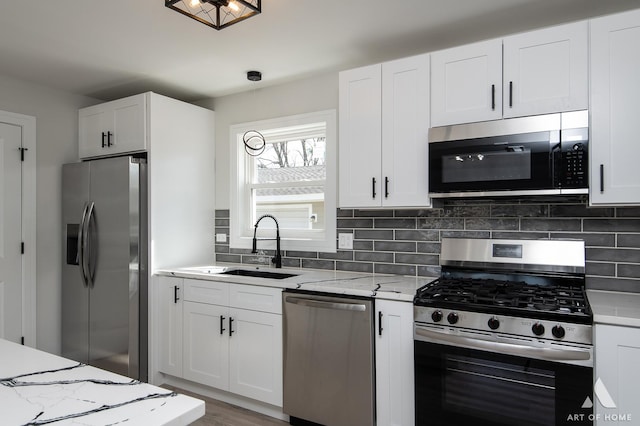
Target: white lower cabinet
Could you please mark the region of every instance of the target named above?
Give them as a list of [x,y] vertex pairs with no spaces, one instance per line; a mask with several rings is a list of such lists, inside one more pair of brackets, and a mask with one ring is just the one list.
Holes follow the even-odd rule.
[[640,425],[640,362],[640,328],[595,324],[595,370],[594,374],[596,382],[594,389],[594,412],[597,426],[630,425]]
[[377,426],[395,425],[393,426],[414,425],[414,356],[413,333],[413,304],[410,302],[392,301],[376,299],[376,326],[375,330],[376,372]]
[[282,406],[282,322],[281,289],[275,288],[199,280],[158,277],[159,292],[159,343],[160,355],[159,368],[161,372],[276,406]]
[[282,406],[282,397],[283,393],[282,382],[283,369],[282,340],[282,315],[277,314],[232,308],[229,312],[230,318],[233,319],[232,326],[233,333],[229,339],[229,391],[278,406]]
[[229,381],[229,339],[225,329],[228,317],[228,308],[214,305],[184,301],[183,348],[183,378],[220,389],[227,390]]
[[163,372],[178,377],[182,377],[183,373],[183,353],[182,349],[183,345],[183,303],[181,299],[183,292],[183,279],[179,278],[160,276],[154,277],[154,284],[158,291],[158,328],[160,332],[158,341],[159,357],[159,369]]

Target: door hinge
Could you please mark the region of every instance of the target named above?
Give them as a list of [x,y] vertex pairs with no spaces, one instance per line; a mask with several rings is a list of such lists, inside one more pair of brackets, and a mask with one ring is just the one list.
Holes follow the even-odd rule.
[[25,339],[23,335],[21,338],[21,345],[25,345]]
[[21,254],[24,254],[25,252],[25,243],[23,242],[21,242]]
[[25,151],[29,150],[28,149],[28,148],[21,147],[17,149],[19,149],[21,153],[21,161],[24,162],[25,160]]

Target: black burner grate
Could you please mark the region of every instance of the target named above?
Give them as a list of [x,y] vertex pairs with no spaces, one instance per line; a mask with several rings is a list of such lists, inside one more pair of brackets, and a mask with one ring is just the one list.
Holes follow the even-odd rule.
[[511,315],[527,316],[545,319],[561,319],[566,321],[585,322],[590,322],[592,317],[591,310],[586,297],[584,286],[568,284],[562,284],[562,280],[553,280],[542,285],[531,284],[525,281],[517,281],[488,278],[442,277],[418,289],[414,304],[422,306],[427,306]]

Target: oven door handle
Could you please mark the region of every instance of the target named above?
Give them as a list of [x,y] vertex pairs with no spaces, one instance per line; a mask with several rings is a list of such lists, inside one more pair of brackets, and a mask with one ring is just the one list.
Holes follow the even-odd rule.
[[448,334],[421,328],[416,325],[415,332],[417,336],[441,342],[469,348],[502,353],[524,357],[543,359],[553,361],[576,361],[589,360],[591,357],[591,352],[584,350],[547,348],[530,346],[526,345],[500,342],[491,341],[480,339]]

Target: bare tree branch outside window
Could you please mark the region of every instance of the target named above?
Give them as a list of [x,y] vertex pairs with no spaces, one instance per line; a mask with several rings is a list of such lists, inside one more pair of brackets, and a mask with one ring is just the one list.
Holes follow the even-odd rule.
[[324,137],[313,138],[290,141],[270,143],[264,153],[258,157],[257,162],[258,168],[277,168],[300,167],[316,166],[325,164],[325,145],[326,141]]

